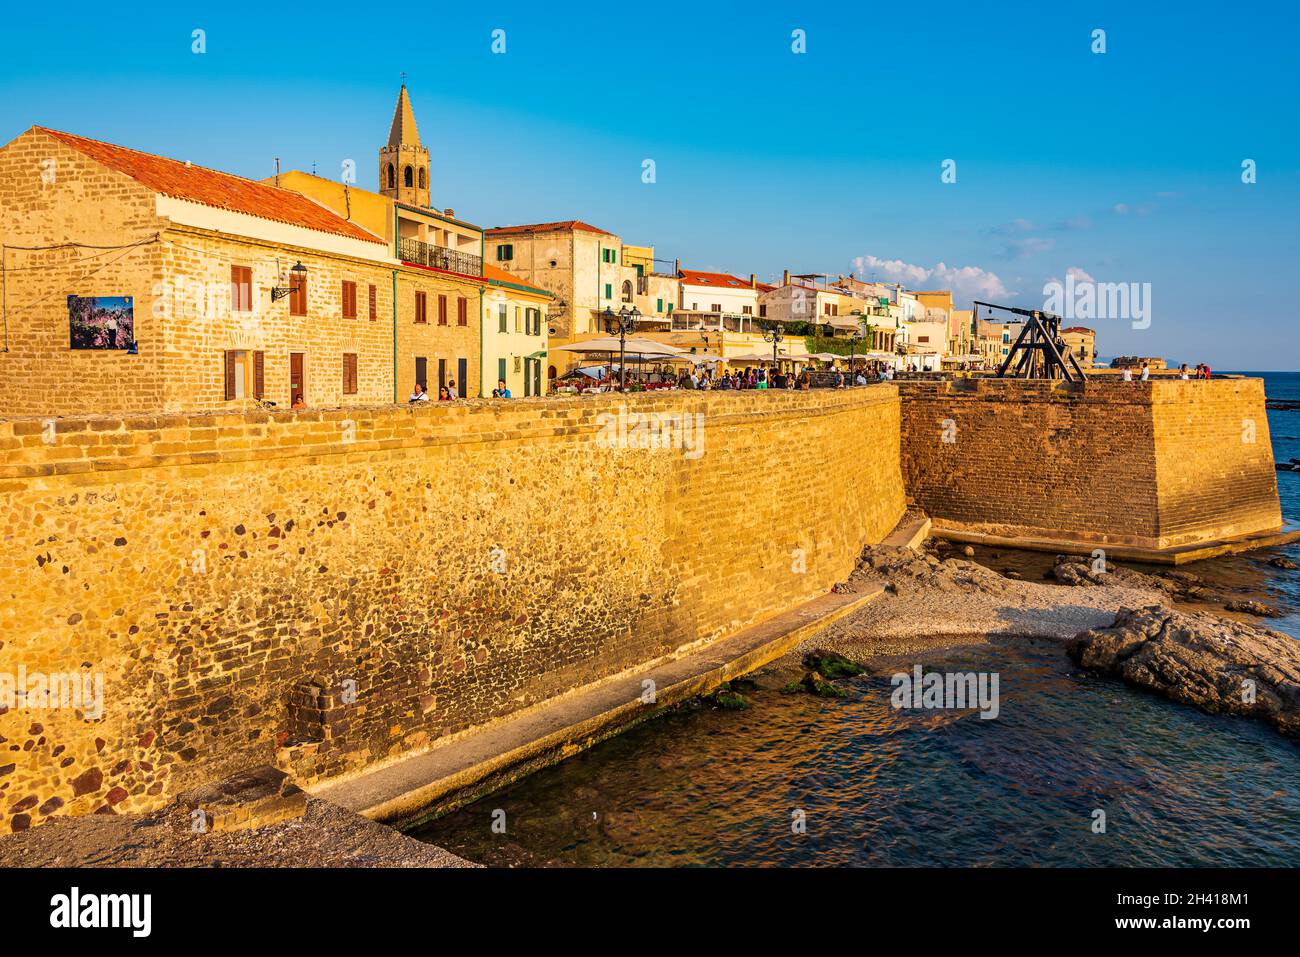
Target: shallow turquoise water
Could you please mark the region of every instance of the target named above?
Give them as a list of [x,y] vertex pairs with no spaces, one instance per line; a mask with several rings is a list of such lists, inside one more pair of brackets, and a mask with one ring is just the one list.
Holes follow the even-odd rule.
[[[972,866],[1300,865],[1300,746],[1256,722],[1213,716],[1078,671],[1055,643],[1003,641],[926,658],[927,667],[999,673],[1002,710],[995,720],[981,720],[975,712],[895,710],[887,674],[842,681],[850,696],[834,701],[770,690],[754,693],[750,711],[725,711],[698,705],[664,716],[425,827],[415,835],[483,863],[506,865],[665,866],[687,865]],[[1293,611],[1270,625],[1300,638],[1300,577],[1265,565],[1266,558],[1283,553],[1300,562],[1300,546],[1197,563],[1186,569]],[[1300,412],[1272,411],[1268,416],[1277,460],[1300,457]],[[1270,398],[1300,398],[1300,373],[1264,373]],[[1284,516],[1300,517],[1300,473],[1278,473]],[[999,562],[1031,571],[1044,557],[1008,553]],[[1106,833],[1093,831],[1094,811],[1106,812]],[[791,824],[795,811],[803,811],[806,831],[796,835]],[[492,828],[497,810],[505,812],[505,834]]]
[[[748,712],[693,707],[649,723],[427,826],[416,835],[482,863],[588,865],[1077,865],[1300,865],[1300,762],[1297,746],[1261,724],[1212,716],[1079,673],[1054,644],[1018,641],[965,649],[928,660],[941,670],[994,671],[1000,674],[1001,714],[985,721],[975,713],[895,710],[887,675],[844,680],[851,696],[838,701],[760,690]],[[506,834],[492,833],[493,811],[505,811]],[[1093,811],[1106,813],[1106,833],[1093,833]],[[793,813],[804,811],[807,832],[793,833]]]

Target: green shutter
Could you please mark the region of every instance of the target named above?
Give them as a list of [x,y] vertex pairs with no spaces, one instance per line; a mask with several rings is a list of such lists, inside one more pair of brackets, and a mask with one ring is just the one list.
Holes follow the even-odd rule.
[[498,358],[498,379],[503,381],[506,377],[506,358]]
[[608,283],[605,286],[605,299],[612,299],[612,285]]
[[657,301],[657,312],[663,312],[664,306],[663,299],[660,297]]

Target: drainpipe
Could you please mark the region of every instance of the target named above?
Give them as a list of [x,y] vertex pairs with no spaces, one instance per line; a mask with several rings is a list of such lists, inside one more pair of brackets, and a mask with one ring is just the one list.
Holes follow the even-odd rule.
[[397,305],[398,273],[397,268],[392,270],[392,316],[393,366],[393,401],[395,405],[399,401],[398,376],[397,317],[398,310]]
[[[479,288],[479,305],[478,314],[480,330],[480,398],[485,398],[488,394],[485,390],[485,369],[486,357],[485,348],[486,340],[484,302],[484,298],[487,281],[485,275],[481,275],[481,284]],[[481,274],[484,272],[483,265],[485,261],[485,233],[480,233],[480,246]]]
[[[398,346],[397,342],[398,330],[397,322],[398,310],[397,294],[398,288],[398,271],[395,267],[392,272],[392,334],[393,372],[393,401],[396,405],[399,400],[398,373]],[[399,232],[399,221],[396,203],[393,203],[393,250],[394,258],[400,260],[398,254]]]

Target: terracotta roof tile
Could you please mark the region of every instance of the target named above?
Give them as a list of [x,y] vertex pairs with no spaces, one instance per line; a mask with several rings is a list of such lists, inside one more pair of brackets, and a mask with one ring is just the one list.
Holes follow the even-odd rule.
[[184,163],[179,161],[47,128],[33,127],[104,165],[136,180],[155,192],[173,198],[354,239],[382,243],[382,239],[339,216],[323,206],[295,192],[234,175]]
[[729,274],[713,272],[690,270],[680,270],[681,281],[692,285],[709,286],[720,288],[751,288],[749,281]]
[[507,283],[528,289],[542,295],[553,295],[547,291],[507,271],[485,262],[483,266],[483,277],[490,282]]
[[558,231],[583,230],[608,235],[615,235],[607,231],[578,220],[569,220],[546,223],[492,227],[485,231],[489,235],[497,235],[527,233],[536,233]]

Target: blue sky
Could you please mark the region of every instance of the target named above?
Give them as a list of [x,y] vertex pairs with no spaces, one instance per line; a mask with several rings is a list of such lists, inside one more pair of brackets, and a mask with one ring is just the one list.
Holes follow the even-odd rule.
[[[432,151],[433,202],[483,226],[580,217],[692,267],[771,277],[781,272],[864,272],[926,288],[953,286],[959,295],[1042,306],[1044,282],[1073,270],[1103,282],[1151,283],[1151,327],[1096,319],[1101,354],[1142,353],[1233,369],[1300,369],[1293,275],[1300,246],[1297,15],[1282,4],[1181,4],[1144,12],[1124,3],[983,4],[497,4],[490,10],[413,4],[318,4],[272,18],[263,4],[176,4],[155,9],[67,3],[53,16],[37,4],[8,10],[0,47],[0,140],[37,123],[254,177],[271,175],[275,162],[338,177],[344,160],[355,160],[359,185],[373,188],[401,71],[406,72],[422,136]],[[506,30],[506,54],[491,53],[492,30]],[[1257,162],[1257,183],[1242,184],[1242,160]],[[1091,53],[1093,29],[1106,30],[1106,53]],[[805,30],[807,53],[793,54],[791,32]],[[207,53],[191,53],[194,29],[205,30]],[[656,183],[641,183],[643,159],[655,160]],[[956,161],[956,183],[940,182],[945,159]]]

